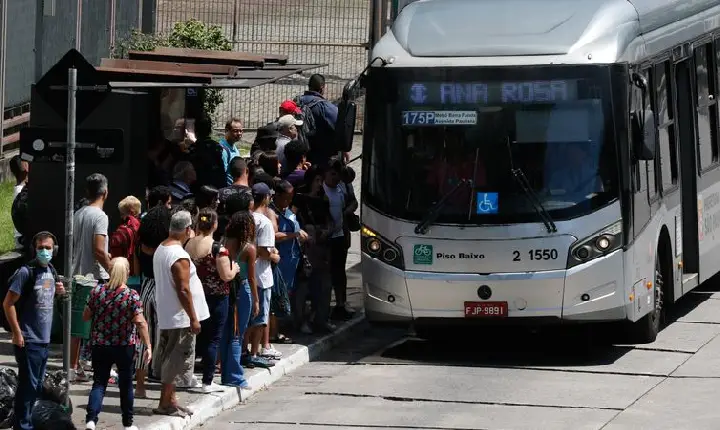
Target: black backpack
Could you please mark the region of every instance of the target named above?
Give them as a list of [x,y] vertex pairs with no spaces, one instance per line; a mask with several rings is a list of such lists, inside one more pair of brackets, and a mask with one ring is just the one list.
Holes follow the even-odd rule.
[[[0,292],[0,295],[3,301],[8,292],[9,288],[16,276],[18,276],[19,272],[25,268],[29,271],[29,275],[28,279],[22,288],[20,297],[15,304],[16,313],[18,321],[21,321],[21,313],[23,312],[24,306],[29,296],[29,292],[31,292],[35,285],[38,266],[35,260],[33,260],[16,270],[10,277]],[[0,306],[0,322],[3,328],[6,332],[11,333],[11,329],[4,312],[4,308]],[[50,263],[48,266],[56,282],[58,278],[56,270]]]
[[302,136],[302,140],[308,142],[314,138],[317,134],[317,128],[316,119],[312,111],[312,108],[325,100],[321,98],[317,98],[311,102],[305,103],[301,103],[302,96],[298,95],[294,101],[301,110],[302,114],[303,125],[299,128],[298,133]]
[[28,199],[29,193],[28,186],[27,183],[13,201],[11,208],[11,217],[16,230],[25,237],[28,233],[28,220],[30,219],[28,205]]
[[190,160],[195,170],[197,177],[197,183],[199,186],[208,185],[219,189],[227,186],[227,174],[226,169],[227,167],[223,161],[223,153],[226,153],[229,161],[230,155],[230,150],[223,145],[211,139],[206,139],[201,141],[200,140],[195,143],[195,147]]

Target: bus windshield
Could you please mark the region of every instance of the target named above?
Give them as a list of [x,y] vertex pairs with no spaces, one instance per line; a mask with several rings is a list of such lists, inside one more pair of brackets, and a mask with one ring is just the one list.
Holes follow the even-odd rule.
[[[477,68],[373,69],[367,83],[367,128],[364,154],[363,195],[367,204],[388,215],[410,220],[423,220],[430,209],[438,211],[434,222],[484,224],[540,221],[537,206],[528,194],[534,194],[553,220],[566,219],[587,213],[616,199],[618,194],[618,175],[612,113],[609,69],[601,66],[556,66],[523,68]],[[516,179],[519,174],[526,178],[525,185]]]

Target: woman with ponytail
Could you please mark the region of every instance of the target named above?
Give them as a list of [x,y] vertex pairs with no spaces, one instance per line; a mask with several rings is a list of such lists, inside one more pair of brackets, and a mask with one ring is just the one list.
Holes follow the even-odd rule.
[[187,251],[196,267],[198,276],[202,282],[206,299],[210,313],[210,317],[202,322],[201,331],[197,339],[197,353],[202,356],[203,364],[202,391],[208,393],[223,390],[213,382],[216,365],[218,348],[228,315],[230,286],[229,282],[233,280],[238,273],[238,265],[232,263],[228,250],[218,242],[214,241],[213,236],[218,227],[218,215],[212,208],[205,208],[200,211],[197,219],[196,236],[190,239],[184,247]]

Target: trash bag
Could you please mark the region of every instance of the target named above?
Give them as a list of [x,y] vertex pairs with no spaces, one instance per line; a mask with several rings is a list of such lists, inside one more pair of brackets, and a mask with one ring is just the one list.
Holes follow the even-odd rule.
[[31,418],[32,423],[35,430],[77,430],[72,421],[71,414],[67,412],[63,406],[55,402],[47,400],[38,400],[34,405]]
[[44,379],[40,399],[54,402],[62,406],[67,403],[67,413],[72,415],[72,405],[69,398],[69,382],[67,376],[62,370],[60,370],[53,372],[47,372]]
[[14,404],[14,398],[16,394],[18,381],[16,372],[12,369],[8,368],[0,368],[0,428],[10,428],[13,426],[14,416],[13,410]]

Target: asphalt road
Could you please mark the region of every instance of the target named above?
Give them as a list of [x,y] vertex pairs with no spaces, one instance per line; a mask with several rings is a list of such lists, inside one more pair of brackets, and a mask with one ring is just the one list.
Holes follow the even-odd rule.
[[236,409],[218,417],[205,426],[214,430],[236,429],[243,424],[259,430],[314,429],[604,429],[720,429],[720,408],[716,407],[720,381],[720,299],[720,283],[713,283],[683,299],[672,312],[670,324],[652,345],[612,345],[606,330],[479,330],[472,333],[449,333],[447,342],[429,342],[407,336],[403,331],[367,327],[354,338],[317,361],[309,364]]

